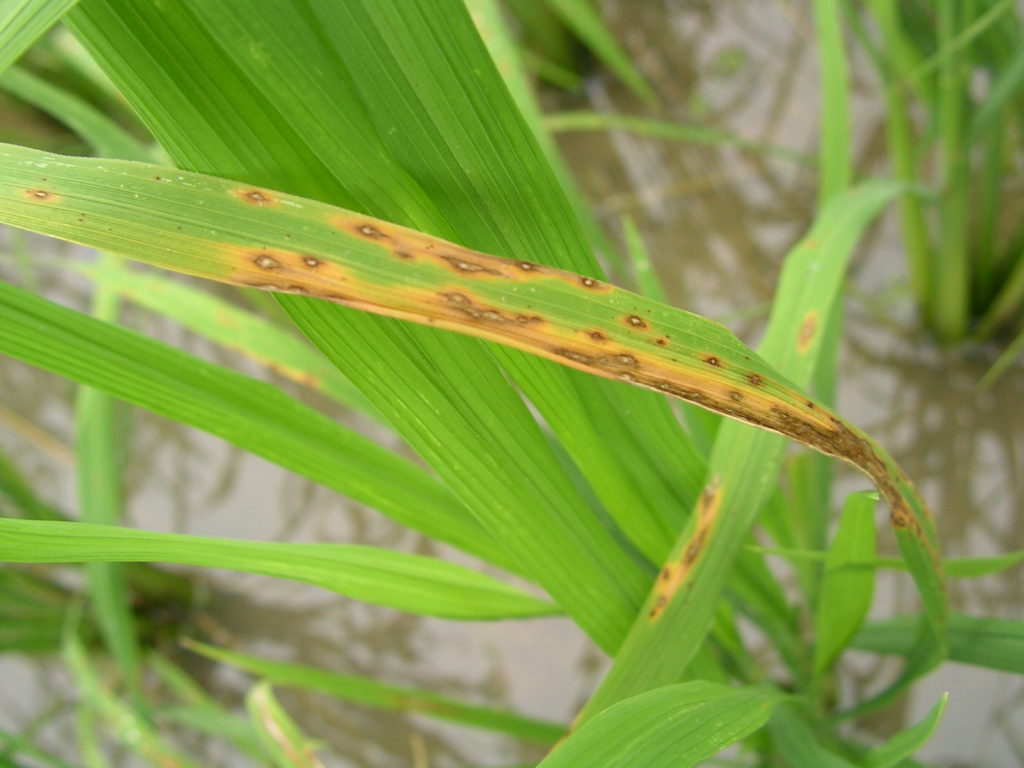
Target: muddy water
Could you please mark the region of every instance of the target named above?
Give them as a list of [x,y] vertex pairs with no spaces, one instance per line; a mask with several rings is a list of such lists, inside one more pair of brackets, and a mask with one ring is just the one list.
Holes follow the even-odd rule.
[[[935,509],[947,555],[987,555],[1024,547],[1022,527],[1015,523],[1024,500],[1024,373],[1018,368],[985,394],[974,389],[990,358],[962,360],[941,353],[915,332],[896,230],[885,220],[862,242],[850,274],[838,410],[881,440],[919,483]],[[196,630],[255,653],[303,662],[557,720],[568,721],[599,679],[606,663],[572,625],[563,620],[466,625],[402,615],[289,583],[228,573],[203,573],[208,595],[195,621]],[[637,221],[672,303],[720,319],[749,342],[757,343],[785,250],[803,233],[813,214],[815,173],[800,165],[721,148],[688,146],[615,133],[562,136],[562,147],[601,223],[617,238],[624,214]],[[661,97],[653,114],[663,119],[705,122],[753,139],[813,152],[816,136],[816,76],[809,15],[791,3],[621,2],[604,2],[604,11]],[[363,509],[201,434],[136,411],[127,470],[130,521],[143,528],[252,539],[356,541],[410,551],[453,555]],[[346,705],[316,695],[292,694],[281,698],[308,731],[330,743],[342,766],[501,766],[530,760],[537,754],[501,737]],[[1008,676],[949,664],[865,727],[874,739],[919,718],[945,689],[953,692],[943,723],[921,756],[938,765],[1011,766],[1024,761],[1024,745],[1014,733],[1024,722],[1024,687]],[[69,386],[5,360],[0,365],[0,445],[54,500],[71,510]],[[15,730],[53,702],[65,701],[59,670],[0,660],[0,728]],[[1024,600],[1020,572],[951,585],[958,609],[972,614],[1020,617]],[[881,131],[870,69],[858,62],[854,117],[857,158],[871,168]],[[640,113],[644,107],[610,78],[594,77],[574,96],[549,97],[549,107]],[[253,366],[141,312],[126,311],[125,323],[207,357],[265,377]],[[847,663],[840,695],[849,702],[878,689],[894,667],[855,653]],[[41,291],[79,309],[85,305],[88,285],[47,265],[38,270]],[[878,616],[914,610],[915,596],[903,577],[881,581],[874,601]],[[225,699],[245,689],[246,679],[222,670],[209,680]],[[59,720],[41,737],[51,744],[67,743],[68,729]],[[863,488],[863,480],[839,469],[840,492]],[[227,765],[220,746],[203,744],[208,765]],[[326,403],[297,391],[319,408]]]

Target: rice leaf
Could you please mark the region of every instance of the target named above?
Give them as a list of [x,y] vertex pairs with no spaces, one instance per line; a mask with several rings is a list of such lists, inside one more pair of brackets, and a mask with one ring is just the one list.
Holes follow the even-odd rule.
[[309,583],[355,599],[424,615],[464,620],[476,620],[553,615],[560,613],[557,607],[465,567],[432,558],[357,545],[265,543],[141,531],[119,527],[76,523],[0,519],[0,562],[164,562],[246,572]]
[[246,696],[246,707],[265,750],[277,768],[323,768],[323,764],[314,752],[316,746],[301,730],[276,699],[269,684],[264,682],[253,687]]
[[[950,616],[948,633],[949,641],[949,660],[961,663],[1024,675],[1024,620],[973,617],[955,613]],[[907,656],[911,653],[920,621],[919,616],[868,622],[851,641],[851,647],[882,654],[895,654]]]
[[316,351],[296,338],[296,334],[209,292],[159,274],[146,274],[108,263],[93,267],[75,264],[71,267],[93,278],[98,285],[104,286],[136,304],[175,321],[182,326],[226,348],[235,350],[287,378],[324,394],[350,408],[378,420],[383,418],[366,398],[333,366]]
[[[573,214],[507,93],[460,0],[380,0],[304,5],[278,3],[256,15],[245,0],[186,0],[172,6],[123,0],[94,0],[67,20],[177,163],[333,202],[499,253],[543,252],[555,261],[597,269]],[[618,535],[594,516],[558,465],[520,393],[529,398],[590,478],[600,477],[611,451],[590,437],[601,433],[603,412],[615,412],[617,396],[605,385],[515,353],[287,296],[279,300],[302,331],[352,380],[532,577],[607,651],[616,648],[639,604],[649,569],[622,550]],[[626,502],[643,498],[643,489],[606,482],[605,504],[619,520],[644,520],[654,539],[668,527],[657,515],[675,512]],[[496,357],[516,381],[512,388]]]
[[813,666],[815,675],[821,675],[831,665],[861,624],[871,604],[875,573],[870,566],[875,554],[875,536],[873,514],[876,497],[875,493],[854,493],[847,497],[836,533],[827,554],[822,584],[814,617],[815,639]]
[[883,744],[869,751],[862,760],[863,768],[892,768],[906,758],[911,757],[931,736],[938,724],[947,703],[949,694],[945,692],[924,718],[913,726],[897,733],[891,737]]
[[22,55],[34,42],[48,31],[78,0],[9,0],[0,7],[0,73]]
[[275,388],[194,357],[163,344],[59,306],[0,281],[0,352],[108,393],[164,416],[199,428],[372,507],[403,524],[461,548],[496,565],[514,567],[506,551],[473,518],[448,490],[419,468],[287,396]]
[[602,62],[611,70],[644,101],[650,103],[655,100],[655,94],[624,51],[619,46],[608,28],[587,0],[546,0],[546,2]]
[[700,680],[658,688],[620,702],[602,712],[574,732],[539,764],[538,768],[564,768],[580,766],[591,768],[632,768],[639,765],[648,768],[687,768],[713,755],[764,725],[780,698],[777,694],[754,688],[732,688]]
[[186,639],[183,645],[199,654],[244,670],[279,687],[292,687],[325,693],[340,699],[376,708],[420,714],[469,726],[507,734],[518,738],[543,744],[554,744],[565,732],[567,726],[536,720],[512,713],[468,704],[430,692],[389,685],[366,677],[338,674],[319,668],[271,660]]
[[[618,700],[668,682],[681,673],[703,641],[735,558],[746,542],[755,517],[771,493],[785,444],[772,434],[751,433],[732,423],[724,423],[719,430],[710,460],[707,484],[690,523],[683,531],[608,675],[582,714],[591,716]],[[827,318],[840,287],[847,258],[862,229],[901,187],[889,182],[869,182],[835,197],[824,207],[811,230],[787,258],[768,329],[760,350],[786,374],[805,384],[813,374],[821,344],[823,318]],[[890,504],[891,520],[901,549],[908,560],[929,618],[929,635],[921,641],[931,665],[941,658],[945,609],[945,595],[931,515],[901,473],[890,491],[879,489]],[[914,670],[926,668],[924,660]]]

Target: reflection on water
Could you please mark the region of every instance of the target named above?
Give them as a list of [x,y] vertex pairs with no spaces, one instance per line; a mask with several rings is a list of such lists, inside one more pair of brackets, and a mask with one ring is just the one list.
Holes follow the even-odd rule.
[[[1017,369],[984,394],[973,387],[990,360],[962,361],[946,356],[914,333],[896,233],[888,220],[872,230],[855,257],[848,300],[838,409],[888,446],[933,503],[947,555],[974,556],[1024,548],[1024,534],[1016,521],[1024,493],[1024,375]],[[196,627],[239,649],[431,691],[549,719],[569,721],[599,678],[606,664],[571,624],[560,620],[470,625],[406,616],[289,583],[227,573],[204,574],[212,592]],[[785,251],[805,229],[813,214],[815,175],[804,166],[726,148],[683,145],[615,133],[565,135],[559,141],[604,226],[617,237],[623,214],[637,220],[673,304],[724,320],[749,343],[756,343]],[[605,12],[663,100],[656,113],[662,119],[705,122],[757,140],[813,152],[816,132],[816,74],[809,17],[803,8],[784,3],[617,2],[604,2]],[[143,528],[266,540],[351,541],[432,554],[442,549],[362,508],[205,436],[135,411],[127,475],[131,521]],[[282,700],[309,733],[328,742],[347,766],[500,765],[532,760],[538,754],[503,737],[338,703],[324,696],[281,693]],[[884,734],[920,717],[944,689],[953,693],[944,721],[922,757],[943,765],[1003,766],[1018,763],[1024,750],[1009,724],[1022,722],[1024,687],[1007,676],[949,664],[869,725]],[[0,367],[0,449],[13,456],[52,498],[69,510],[69,385],[6,361]],[[32,696],[0,697],[0,727],[15,730],[49,702],[65,700],[59,671],[4,662],[3,677]],[[1018,571],[950,585],[959,611],[1019,618],[1024,598]],[[872,168],[881,126],[869,68],[857,66],[854,117],[858,166]],[[149,316],[128,310],[125,322],[201,355],[261,376],[253,366]],[[597,76],[578,97],[558,97],[558,106],[640,114],[642,107],[616,82]],[[841,694],[852,701],[877,688],[894,665],[856,654],[850,661]],[[888,576],[879,584],[875,608],[885,614],[915,610],[915,598],[906,577]],[[44,292],[81,309],[88,293],[82,281],[45,266],[38,273]],[[244,691],[246,678],[219,668],[209,674],[223,697]],[[863,488],[860,478],[839,470],[841,491]],[[33,433],[24,423],[40,426],[51,441]],[[49,738],[68,743],[58,725]],[[218,747],[210,745],[209,759],[218,766]]]

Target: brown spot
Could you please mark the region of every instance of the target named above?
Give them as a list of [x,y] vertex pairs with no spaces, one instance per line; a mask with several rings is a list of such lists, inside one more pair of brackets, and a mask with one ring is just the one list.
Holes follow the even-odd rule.
[[515,323],[522,325],[532,325],[541,324],[544,322],[543,318],[535,315],[531,316],[525,315],[517,315],[515,319]]
[[704,362],[712,366],[719,367],[721,366],[721,361],[715,356],[708,356],[704,358]]
[[897,529],[906,529],[910,527],[913,520],[909,510],[902,501],[893,505],[891,510],[890,517],[892,526]]
[[600,288],[601,286],[599,282],[591,278],[584,276],[580,278],[580,282],[584,287],[593,289],[596,288]]
[[515,263],[521,270],[526,271],[536,271],[540,269],[540,266],[530,262],[524,261],[519,261]]
[[637,359],[631,355],[625,354],[611,356],[610,360],[620,365],[624,365],[634,367],[638,365]]
[[583,354],[573,350],[562,348],[553,348],[551,350],[552,354],[565,358],[584,365],[592,365],[594,360],[591,356]]
[[407,251],[400,249],[394,249],[393,252],[395,256],[401,259],[405,260],[409,260],[413,259],[413,255]]
[[763,379],[759,374],[755,373],[751,373],[746,376],[749,383],[754,386],[761,386],[763,383]]
[[302,256],[302,261],[306,266],[311,268],[315,268],[319,266],[321,262],[320,260],[312,256]]
[[278,201],[271,195],[267,191],[256,188],[243,188],[230,190],[231,195],[245,203],[261,207],[275,205]]
[[636,315],[630,315],[625,317],[625,321],[629,326],[640,329],[646,329],[648,326],[646,322],[643,319]]
[[651,608],[648,616],[649,620],[653,620],[657,618],[663,610],[668,601],[668,597],[661,593],[655,600]]
[[467,305],[472,303],[464,294],[456,293],[442,293],[441,296],[448,303],[454,305]]
[[157,182],[163,181],[163,178],[160,176],[154,176],[153,179],[155,181],[159,181]]
[[600,342],[604,342],[609,340],[609,336],[600,331],[595,330],[586,332],[590,339],[594,341]]
[[46,190],[40,189],[28,189],[23,191],[23,195],[30,200],[41,202],[53,202],[60,198],[55,194]]
[[457,271],[465,273],[490,274],[500,276],[503,274],[499,269],[484,266],[478,263],[465,260],[455,256],[449,255],[439,254],[439,257],[445,261],[453,268]]
[[797,349],[800,354],[805,354],[816,336],[818,324],[817,319],[817,314],[814,310],[810,310],[806,315],[800,325],[797,335]]
[[269,270],[278,268],[281,266],[279,262],[269,256],[261,254],[254,257],[252,261],[258,268]]
[[663,338],[659,338],[655,340],[655,344],[659,345],[660,346],[666,346],[668,342],[667,343],[667,339]]
[[354,232],[359,235],[371,239],[378,240],[388,238],[385,234],[371,224],[365,223],[359,223],[354,226]]
[[663,566],[659,573],[659,579],[662,581],[666,581],[670,578],[672,573],[672,569],[668,566]]
[[683,562],[685,566],[690,567],[696,560],[702,550],[707,533],[707,528],[700,528],[695,533],[693,538],[686,548],[683,558]]

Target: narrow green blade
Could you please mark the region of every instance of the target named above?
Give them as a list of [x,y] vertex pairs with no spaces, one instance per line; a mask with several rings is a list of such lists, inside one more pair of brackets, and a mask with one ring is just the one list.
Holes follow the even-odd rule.
[[508,554],[469,514],[454,495],[418,467],[337,424],[272,387],[194,357],[163,344],[59,306],[0,282],[0,352],[98,389],[164,416],[199,428],[375,508],[403,524],[450,543],[498,565],[510,565]]
[[[1024,621],[966,616],[961,614],[951,614],[949,625],[949,660],[962,663],[1024,675]],[[902,617],[897,619],[869,622],[853,639],[850,647],[882,654],[908,655],[912,652],[921,617]]]
[[0,73],[17,59],[40,37],[61,19],[61,18],[78,0],[5,0],[0,6]]
[[874,569],[870,566],[875,554],[875,535],[873,514],[876,497],[874,493],[858,493],[849,495],[843,510],[838,529],[828,550],[814,617],[815,641],[813,666],[815,675],[821,675],[831,665],[861,624],[870,606],[874,583]]
[[776,694],[753,688],[734,689],[712,683],[694,681],[655,689],[623,701],[602,712],[573,733],[540,764],[537,768],[635,768],[687,768],[713,755],[764,725],[779,699]]
[[[501,253],[543,251],[568,262],[593,263],[571,211],[510,100],[460,0],[386,0],[273,4],[255,15],[245,0],[185,0],[172,6],[128,0],[96,0],[78,9],[68,21],[177,163],[329,201]],[[291,297],[282,297],[281,303],[304,332],[342,370],[520,563],[605,650],[615,649],[639,603],[648,578],[647,568],[630,557],[574,490],[518,393],[525,393],[552,425],[597,420],[580,388],[593,388],[595,383],[520,355]],[[510,368],[518,389],[512,387],[491,356]]]
[[[676,679],[702,644],[723,587],[758,512],[771,493],[785,444],[772,434],[746,432],[736,423],[724,423],[719,430],[709,464],[707,485],[690,523],[684,530],[607,677],[583,712],[588,717],[618,700]],[[901,187],[889,182],[869,182],[833,198],[823,209],[809,233],[788,256],[761,351],[787,375],[806,385],[812,376],[821,346],[824,322],[840,289],[846,261],[862,230]],[[929,664],[941,659],[945,596],[931,513],[895,464],[872,442],[863,442],[864,450],[879,457],[875,470],[885,466],[886,479],[875,483],[890,507],[893,528],[919,588],[929,621]],[[790,433],[797,439],[810,437],[813,428]],[[814,403],[814,410],[824,412],[824,407]]]
[[327,670],[303,665],[280,662],[216,647],[193,641],[186,641],[185,646],[204,656],[247,671],[277,685],[322,692],[344,700],[382,709],[414,713],[455,722],[464,725],[504,733],[519,738],[544,744],[553,744],[564,734],[566,727],[559,724],[535,720],[512,713],[471,705],[426,691],[398,687],[379,682],[371,678],[333,673]]
[[253,573],[309,583],[349,597],[414,613],[464,620],[476,620],[553,615],[560,613],[558,608],[466,567],[431,558],[356,545],[264,543],[140,531],[126,528],[78,523],[0,519],[0,562],[165,562]]

